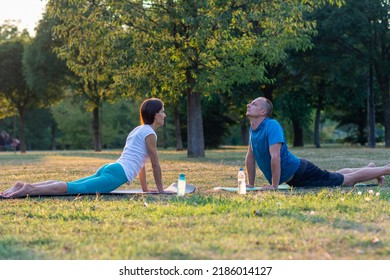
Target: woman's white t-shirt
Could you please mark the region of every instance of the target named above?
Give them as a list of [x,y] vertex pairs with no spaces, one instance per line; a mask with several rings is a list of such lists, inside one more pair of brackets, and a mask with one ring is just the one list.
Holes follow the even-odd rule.
[[126,144],[120,157],[117,161],[123,168],[127,178],[130,183],[133,180],[144,166],[146,162],[149,158],[146,147],[145,138],[151,134],[155,135],[157,141],[157,136],[155,132],[151,126],[147,125],[140,125],[132,130],[127,137]]

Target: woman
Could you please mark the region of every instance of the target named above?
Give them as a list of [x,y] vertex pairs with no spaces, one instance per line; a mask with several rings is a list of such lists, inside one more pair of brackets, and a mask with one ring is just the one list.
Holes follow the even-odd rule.
[[[164,193],[161,170],[157,150],[157,136],[155,131],[159,127],[164,125],[165,114],[163,102],[156,98],[151,98],[144,101],[140,107],[140,117],[141,125],[133,129],[127,137],[126,144],[120,157],[116,162],[104,165],[94,175],[71,182],[60,181],[56,180],[34,183],[27,183],[17,182],[14,186],[0,194],[2,197],[23,197],[29,195],[50,195],[73,194],[102,193],[107,193],[117,188],[127,182],[131,182],[138,174],[143,192],[157,191],[160,193]],[[145,164],[149,158],[152,165],[154,179],[158,190],[150,190],[147,185],[146,178]]]

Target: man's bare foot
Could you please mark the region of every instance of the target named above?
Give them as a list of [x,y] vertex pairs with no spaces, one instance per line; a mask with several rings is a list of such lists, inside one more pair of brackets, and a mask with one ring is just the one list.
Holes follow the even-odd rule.
[[[384,176],[379,176],[381,177],[376,178],[378,182],[378,185],[383,185],[385,177],[384,179]],[[376,167],[375,163],[371,162],[366,166],[369,167]]]
[[16,182],[14,186],[8,189],[3,191],[1,194],[1,196],[7,196],[12,193],[21,189],[24,185],[24,183],[22,182]]

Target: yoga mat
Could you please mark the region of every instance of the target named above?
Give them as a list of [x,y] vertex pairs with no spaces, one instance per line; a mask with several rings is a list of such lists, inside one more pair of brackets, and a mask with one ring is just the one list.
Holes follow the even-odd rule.
[[[159,193],[157,192],[143,192],[142,189],[120,189],[107,193],[99,193],[99,195],[131,195],[144,194],[148,194],[159,195]],[[177,183],[173,183],[168,187],[163,190],[168,191],[174,192],[172,193],[168,193],[166,194],[172,195],[176,195],[177,191]],[[41,194],[43,195],[28,195],[32,197],[34,196],[37,197],[58,196],[77,196],[77,194],[65,194],[47,195]],[[195,192],[196,188],[195,186],[190,184],[186,184],[186,189],[185,193],[188,194]],[[82,195],[95,195],[98,193],[88,193],[86,194],[79,194]],[[7,199],[7,197],[4,197],[0,196],[0,198]],[[22,197],[17,197],[20,198],[24,198]]]
[[[222,190],[232,192],[237,192],[238,190],[238,188],[236,187],[215,187],[214,190]],[[289,190],[291,188],[290,186],[286,184],[283,184],[278,186],[278,190]],[[260,187],[254,187],[250,188],[246,188],[247,193],[248,192],[253,191],[259,191],[260,189]]]

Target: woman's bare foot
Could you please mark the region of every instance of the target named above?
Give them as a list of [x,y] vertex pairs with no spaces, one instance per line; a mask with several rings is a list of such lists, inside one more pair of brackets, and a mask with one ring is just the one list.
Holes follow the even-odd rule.
[[21,189],[24,185],[24,183],[22,182],[16,182],[14,186],[8,189],[3,191],[0,195],[3,196],[7,196],[12,193],[16,191]]
[[26,183],[18,189],[17,189],[13,192],[10,193],[6,195],[3,196],[9,198],[18,197],[24,197],[32,194],[34,187],[30,184]]

